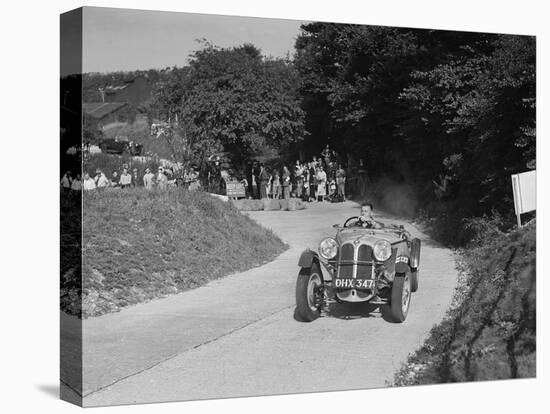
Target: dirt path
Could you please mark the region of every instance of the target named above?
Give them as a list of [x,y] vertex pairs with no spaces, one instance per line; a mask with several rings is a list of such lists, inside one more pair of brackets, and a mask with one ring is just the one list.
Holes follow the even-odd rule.
[[114,314],[86,320],[83,327],[84,353],[84,405],[88,406],[305,392],[380,387],[384,386],[408,355],[422,344],[432,326],[441,319],[450,302],[457,276],[451,251],[435,244],[415,229],[403,222],[413,235],[423,239],[420,289],[413,296],[407,321],[402,324],[391,324],[383,320],[378,313],[369,315],[362,306],[348,309],[352,318],[344,318],[345,309],[339,308],[335,316],[323,318],[309,324],[296,322],[293,317],[294,307],[294,290],[299,253],[306,247],[316,248],[321,237],[334,234],[331,225],[357,213],[357,204],[348,202],[341,204],[314,204],[307,210],[291,212],[256,212],[248,214],[262,225],[272,229],[290,245],[290,249],[274,261],[255,269],[212,282],[203,287],[171,297],[135,306]]

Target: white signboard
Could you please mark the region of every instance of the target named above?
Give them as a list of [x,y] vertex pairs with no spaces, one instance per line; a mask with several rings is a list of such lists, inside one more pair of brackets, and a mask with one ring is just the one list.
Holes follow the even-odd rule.
[[528,172],[512,175],[512,183],[514,199],[515,212],[518,219],[518,225],[521,226],[521,222],[520,215],[529,212],[536,210],[536,171],[534,170]]

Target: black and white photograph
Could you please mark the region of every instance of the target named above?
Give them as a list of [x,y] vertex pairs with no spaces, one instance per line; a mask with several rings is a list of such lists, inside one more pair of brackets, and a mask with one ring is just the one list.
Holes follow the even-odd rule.
[[68,0],[54,6],[16,5],[27,12],[5,10],[11,25],[4,27],[7,95],[3,153],[5,161],[3,277],[3,352],[7,412],[29,411],[64,412],[90,407],[103,411],[282,412],[406,411],[427,413],[540,411],[546,371],[544,261],[545,208],[544,115],[548,33],[543,30],[542,8],[532,4],[439,3],[299,2],[260,5],[249,1],[187,3],[108,0],[82,4]]
[[[96,406],[348,390],[536,377],[536,40],[535,36],[91,7],[84,7],[62,15],[61,140],[61,397],[84,406]],[[81,43],[81,71],[71,74],[71,50]]]

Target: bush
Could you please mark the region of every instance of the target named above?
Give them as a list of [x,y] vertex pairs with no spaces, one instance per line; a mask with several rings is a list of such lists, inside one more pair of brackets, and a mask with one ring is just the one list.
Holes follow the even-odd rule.
[[395,376],[394,385],[429,384],[447,382],[487,380],[526,377],[534,377],[536,373],[536,230],[535,221],[524,228],[503,232],[499,230],[500,218],[470,220],[468,224],[475,232],[473,242],[461,252],[459,263],[460,275],[459,285],[455,293],[452,306],[443,322],[432,329],[430,336],[421,349],[416,352]]

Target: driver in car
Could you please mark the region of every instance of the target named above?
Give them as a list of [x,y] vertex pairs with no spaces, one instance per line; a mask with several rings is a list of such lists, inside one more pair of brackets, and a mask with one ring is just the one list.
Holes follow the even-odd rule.
[[361,212],[359,217],[354,225],[366,228],[370,228],[379,229],[383,227],[383,223],[374,220],[373,215],[373,205],[370,203],[366,203],[361,206]]

